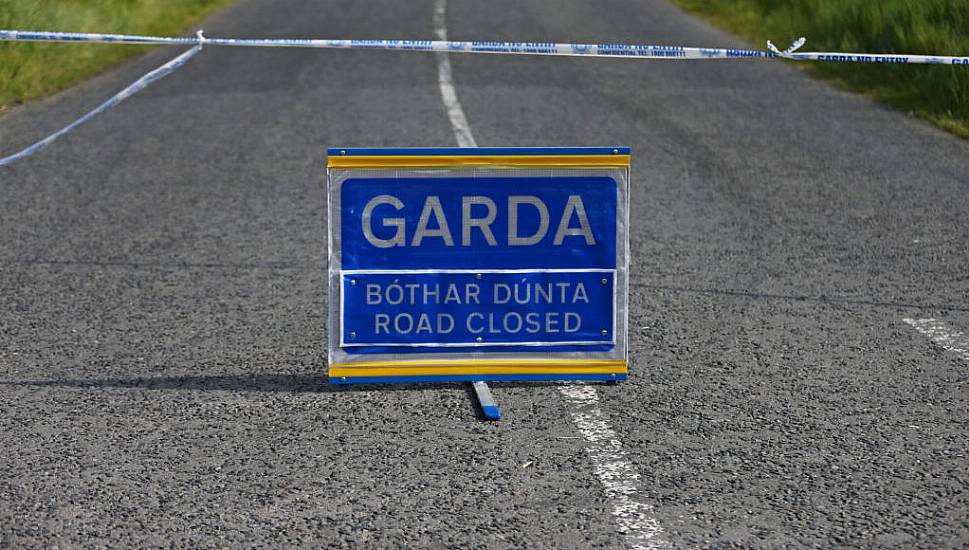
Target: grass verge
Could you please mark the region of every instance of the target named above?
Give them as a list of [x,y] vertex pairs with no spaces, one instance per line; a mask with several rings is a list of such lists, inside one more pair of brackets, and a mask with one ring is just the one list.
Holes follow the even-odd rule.
[[[233,0],[0,0],[0,28],[11,30],[31,30],[141,34],[175,35],[219,9],[229,4]],[[12,42],[1,42],[0,47],[0,111],[22,102],[50,95],[134,56],[149,50],[153,46]]]
[[[807,36],[805,51],[836,51],[878,53],[897,53],[969,56],[969,1],[960,0],[672,0],[675,4],[739,35],[763,48],[769,38],[782,49],[799,36]],[[820,62],[798,62],[811,73],[834,82],[842,88],[861,93],[917,115],[952,133],[969,139],[969,66],[893,65]]]

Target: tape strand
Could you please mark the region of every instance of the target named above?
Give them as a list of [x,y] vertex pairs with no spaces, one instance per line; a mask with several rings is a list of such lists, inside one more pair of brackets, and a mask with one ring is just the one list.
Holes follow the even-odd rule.
[[6,166],[16,161],[29,156],[45,148],[58,139],[102,113],[110,109],[124,100],[178,69],[203,48],[201,43],[161,66],[146,74],[130,85],[97,107],[58,131],[14,154],[0,159],[0,167]]
[[799,60],[876,63],[943,64],[969,66],[969,56],[943,56],[904,54],[878,54],[835,52],[810,52],[796,53],[804,42],[802,37],[782,52],[769,42],[767,51],[639,44],[590,44],[483,41],[407,40],[361,40],[210,38],[202,36],[190,37],[165,37],[107,34],[0,30],[0,40],[17,41],[89,42],[129,44],[183,44],[237,47],[280,47],[428,51],[462,53],[507,54],[652,59],[708,59],[783,58]]

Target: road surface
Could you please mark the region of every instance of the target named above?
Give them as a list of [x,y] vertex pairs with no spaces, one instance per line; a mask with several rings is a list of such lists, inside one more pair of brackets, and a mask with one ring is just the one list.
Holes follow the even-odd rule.
[[[907,115],[818,83],[783,61],[683,62],[451,55],[452,84],[473,138],[481,146],[627,145],[633,148],[630,382],[595,388],[589,414],[554,385],[493,384],[505,421],[480,422],[468,390],[459,386],[331,387],[324,384],[326,232],[323,149],[332,146],[453,146],[458,139],[442,97],[437,56],[413,52],[207,49],[181,70],[36,155],[0,172],[0,547],[284,546],[477,548],[770,547],[948,547],[969,545],[969,162],[969,145]],[[729,47],[744,44],[658,0],[582,2],[450,0],[443,21],[454,40],[620,42]],[[429,39],[435,35],[435,0],[357,2],[244,0],[201,25],[209,36]],[[51,99],[24,106],[0,118],[3,155],[54,131],[180,50],[163,48]],[[613,431],[607,438],[657,535],[644,543],[622,517],[595,425]]]

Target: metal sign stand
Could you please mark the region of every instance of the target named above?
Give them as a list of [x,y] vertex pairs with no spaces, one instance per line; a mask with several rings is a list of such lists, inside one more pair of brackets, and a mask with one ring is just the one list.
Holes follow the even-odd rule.
[[501,413],[486,383],[482,381],[471,382],[473,388],[484,416],[488,420],[501,420]]

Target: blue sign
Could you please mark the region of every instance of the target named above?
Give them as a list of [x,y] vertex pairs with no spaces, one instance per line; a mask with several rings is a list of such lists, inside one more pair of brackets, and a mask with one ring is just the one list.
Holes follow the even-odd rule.
[[331,384],[509,380],[625,380],[628,372],[629,149],[625,147],[556,147],[548,148],[338,148],[327,151],[328,276],[328,373]]
[[617,182],[609,177],[444,177],[440,178],[349,178],[341,185],[341,269],[566,269],[616,269],[616,224]]
[[473,348],[477,351],[534,351],[536,346],[560,351],[581,350],[609,350],[615,341],[615,270],[556,271],[500,271],[392,272],[344,271],[342,275],[342,348],[363,353],[398,353],[423,352],[430,348]]
[[609,177],[530,177],[347,178],[341,185],[341,346],[347,353],[413,353],[471,351],[607,351],[614,346],[617,182]]

